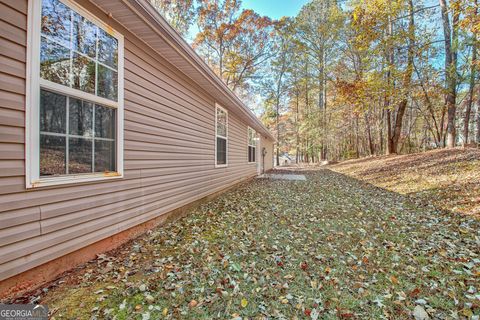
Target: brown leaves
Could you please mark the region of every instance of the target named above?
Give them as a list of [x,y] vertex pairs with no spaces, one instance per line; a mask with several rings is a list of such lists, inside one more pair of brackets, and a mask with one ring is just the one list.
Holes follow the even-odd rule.
[[300,267],[303,271],[307,271],[308,267],[308,263],[305,261],[300,264]]
[[408,294],[410,298],[415,298],[419,295],[420,291],[420,289],[416,287],[417,288],[415,288]]
[[[476,258],[478,221],[466,218],[457,220],[436,210],[418,206],[404,197],[327,170],[305,172],[308,181],[295,182],[255,180],[197,208],[184,218],[156,229],[150,234],[142,236],[115,254],[100,256],[86,268],[92,273],[73,285],[67,281],[50,290],[41,300],[65,315],[72,310],[65,318],[121,318],[124,314],[150,315],[150,319],[167,318],[248,318],[300,318],[323,319],[327,318],[362,319],[381,317],[396,319],[410,319],[416,305],[418,316],[423,309],[432,318],[448,318],[452,312],[477,315],[478,276],[480,269],[480,260]],[[104,274],[97,271],[110,264],[111,270]],[[100,292],[90,300],[91,292]],[[459,228],[471,231],[462,234]],[[138,270],[133,275],[128,270]]]

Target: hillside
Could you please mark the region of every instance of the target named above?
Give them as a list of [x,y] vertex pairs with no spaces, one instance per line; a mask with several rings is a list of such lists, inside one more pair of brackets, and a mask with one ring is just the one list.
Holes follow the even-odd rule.
[[331,170],[348,175],[382,188],[411,197],[424,204],[430,204],[443,209],[466,214],[480,215],[480,150],[472,148],[458,149],[438,150],[407,155],[371,157],[357,160],[351,160],[328,166]]

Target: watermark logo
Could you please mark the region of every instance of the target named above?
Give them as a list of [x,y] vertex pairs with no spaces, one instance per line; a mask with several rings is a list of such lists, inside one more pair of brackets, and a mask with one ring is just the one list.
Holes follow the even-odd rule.
[[0,320],[48,320],[48,307],[44,305],[26,304],[0,304]]

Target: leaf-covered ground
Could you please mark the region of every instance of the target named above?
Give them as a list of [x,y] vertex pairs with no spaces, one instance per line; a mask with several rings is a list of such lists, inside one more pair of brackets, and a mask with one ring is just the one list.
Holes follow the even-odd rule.
[[403,195],[384,190],[327,169],[301,171],[307,176],[307,181],[253,180],[195,209],[185,218],[152,231],[116,251],[104,255],[57,281],[48,288],[33,294],[28,298],[49,305],[53,318],[169,319],[394,319],[426,318],[449,319],[464,318],[477,319],[480,312],[480,222],[471,216],[460,215],[438,210],[432,206],[418,204]]
[[347,161],[329,167],[338,172],[352,176],[388,190],[407,195],[414,199],[427,203],[431,203],[438,207],[457,212],[476,215],[480,218],[480,149],[474,148],[442,149],[421,153],[397,156],[393,155]]

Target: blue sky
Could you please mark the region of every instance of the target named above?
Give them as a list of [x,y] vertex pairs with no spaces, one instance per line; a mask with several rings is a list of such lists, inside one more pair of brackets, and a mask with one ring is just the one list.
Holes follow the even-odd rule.
[[302,6],[308,2],[308,0],[242,0],[242,7],[246,9],[252,9],[261,15],[268,16],[274,19],[278,19],[283,16],[294,16],[298,13]]

